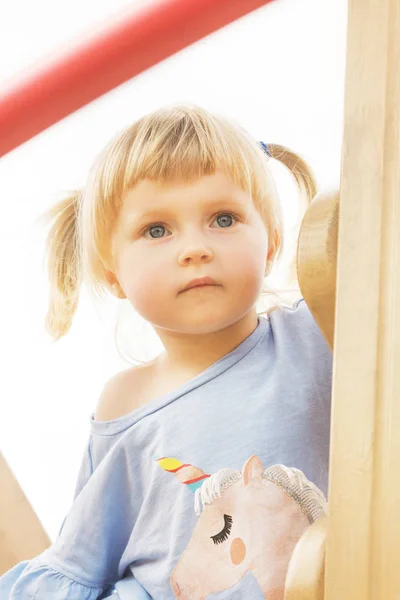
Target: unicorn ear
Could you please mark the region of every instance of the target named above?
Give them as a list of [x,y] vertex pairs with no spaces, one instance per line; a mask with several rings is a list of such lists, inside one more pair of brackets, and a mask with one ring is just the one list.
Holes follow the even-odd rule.
[[252,480],[257,479],[261,479],[264,471],[263,466],[258,456],[252,455],[246,462],[243,467],[242,472],[245,486]]

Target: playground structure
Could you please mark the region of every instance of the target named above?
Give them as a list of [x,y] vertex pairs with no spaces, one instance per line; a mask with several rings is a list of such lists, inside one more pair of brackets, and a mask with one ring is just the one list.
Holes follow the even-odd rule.
[[[306,531],[294,551],[287,576],[286,600],[392,600],[400,598],[400,521],[398,517],[400,501],[400,367],[400,0],[348,0],[348,24],[344,123],[340,191],[319,194],[310,205],[304,217],[299,238],[297,262],[300,289],[326,339],[334,351],[331,444],[328,517],[319,519]],[[64,117],[166,57],[262,5],[267,0],[160,0],[86,43],[26,78],[0,97],[0,157]],[[0,535],[0,573],[44,550],[50,542],[4,460],[0,462],[0,478],[2,489]],[[28,536],[33,544],[27,547]]]

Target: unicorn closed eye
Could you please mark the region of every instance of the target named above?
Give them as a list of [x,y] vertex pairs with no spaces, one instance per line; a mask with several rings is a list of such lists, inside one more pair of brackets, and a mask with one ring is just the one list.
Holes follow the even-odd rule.
[[259,458],[253,454],[245,463],[241,472],[231,469],[222,469],[212,475],[207,474],[197,467],[183,463],[173,458],[161,458],[157,462],[165,470],[173,474],[195,494],[194,508],[199,517],[190,541],[170,577],[170,584],[175,597],[181,600],[204,600],[208,595],[228,589],[237,584],[250,570],[267,600],[283,600],[286,574],[291,556],[296,544],[309,525],[327,512],[327,503],[323,494],[300,470],[279,465],[272,466],[265,470]]

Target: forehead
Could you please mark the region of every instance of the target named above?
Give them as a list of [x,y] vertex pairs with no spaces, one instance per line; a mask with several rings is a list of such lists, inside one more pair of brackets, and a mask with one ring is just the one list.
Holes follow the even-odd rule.
[[206,206],[229,200],[234,201],[245,208],[249,206],[250,194],[234,183],[222,170],[213,174],[204,176],[192,181],[157,182],[146,179],[142,180],[124,195],[121,210],[121,216],[129,216],[137,219],[147,212],[161,209],[173,212],[179,211],[186,207],[195,205]]

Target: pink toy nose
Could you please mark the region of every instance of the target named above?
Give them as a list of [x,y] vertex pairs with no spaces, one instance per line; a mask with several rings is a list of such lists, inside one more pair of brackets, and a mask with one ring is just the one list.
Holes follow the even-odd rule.
[[181,585],[179,585],[177,579],[180,577],[175,573],[173,573],[170,578],[170,585],[173,592],[176,598],[180,600],[204,600],[203,596],[199,596],[198,592],[188,587],[181,581]]
[[174,593],[177,598],[180,598],[181,594],[180,588],[177,582],[174,578],[174,576],[172,576],[171,579],[171,587]]

